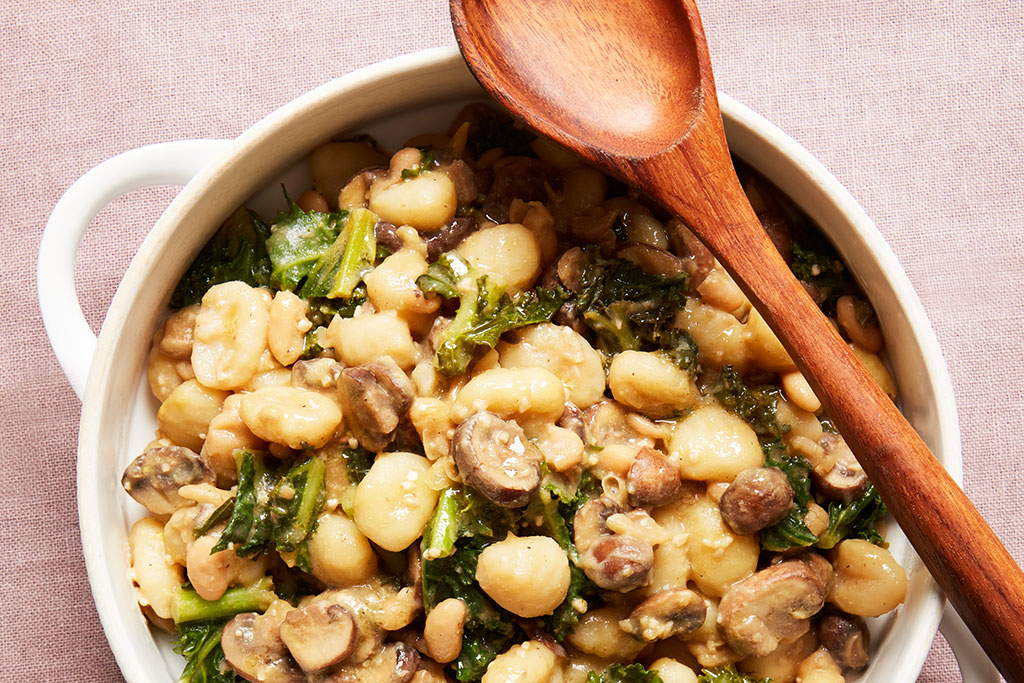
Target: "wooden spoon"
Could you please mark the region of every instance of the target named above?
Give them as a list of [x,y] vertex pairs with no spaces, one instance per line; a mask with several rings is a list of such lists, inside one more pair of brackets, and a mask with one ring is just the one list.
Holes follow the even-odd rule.
[[986,523],[893,404],[868,374],[791,273],[762,228],[739,183],[727,149],[705,37],[695,2],[686,0],[451,0],[452,22],[464,56],[480,84],[514,115],[604,170],[644,190],[685,221],[729,271],[789,351],[931,573],[1007,680],[1024,682],[1024,575]]

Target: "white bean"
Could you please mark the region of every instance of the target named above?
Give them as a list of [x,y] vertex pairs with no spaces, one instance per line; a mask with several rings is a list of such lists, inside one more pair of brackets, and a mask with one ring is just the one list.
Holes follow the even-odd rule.
[[192,365],[199,382],[210,388],[228,390],[240,388],[248,382],[258,370],[261,355],[267,346],[267,331],[269,302],[262,292],[241,282],[228,282],[213,286],[204,296],[196,321],[192,354]]
[[436,662],[445,663],[453,661],[458,655],[462,647],[463,629],[467,614],[466,604],[458,598],[449,598],[436,605],[427,615],[423,631],[428,653]]
[[342,419],[342,413],[337,404],[315,392],[291,386],[275,386],[258,389],[242,397],[239,412],[242,420],[251,432],[263,440],[295,449],[320,448],[332,438]]
[[765,370],[782,373],[793,370],[796,366],[780,341],[757,310],[753,308],[744,327],[748,334],[747,345],[749,354],[759,367]]
[[184,581],[184,569],[172,561],[164,545],[163,528],[159,521],[149,516],[137,521],[131,528],[128,538],[132,578],[137,587],[140,605],[151,607],[154,613],[161,618],[168,619],[172,617],[171,606],[174,593]]
[[431,464],[424,458],[415,454],[400,452],[389,452],[378,455],[366,476],[357,487],[353,503],[353,516],[358,529],[375,543],[387,550],[397,552],[405,549],[419,538],[430,518],[440,494],[429,485],[428,472]]
[[275,294],[268,313],[268,346],[275,359],[283,365],[291,365],[301,356],[305,345],[305,335],[313,325],[307,318],[309,303],[288,291],[280,291]]

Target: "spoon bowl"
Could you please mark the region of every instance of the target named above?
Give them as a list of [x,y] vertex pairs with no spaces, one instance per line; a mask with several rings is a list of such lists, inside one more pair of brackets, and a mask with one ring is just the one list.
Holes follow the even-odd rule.
[[[701,106],[704,85],[699,65],[708,61],[692,31],[679,31],[666,40],[665,26],[688,26],[691,20],[684,6],[668,3],[638,3],[627,30],[616,30],[617,14],[558,13],[556,26],[548,3],[466,3],[459,6],[464,12],[460,18],[468,35],[488,32],[488,42],[460,42],[466,58],[483,66],[494,78],[496,97],[535,127],[549,133],[567,145],[629,157],[648,157],[672,147],[689,131]],[[526,110],[501,95],[529,91],[553,106]],[[555,70],[547,59],[536,59],[536,55],[557,54],[561,58]],[[587,138],[574,137],[572,132],[586,130]],[[594,64],[604,65],[599,71],[592,68]]]
[[1024,679],[1024,575],[985,521],[803,289],[766,234],[740,186],[727,149],[707,46],[695,1],[691,0],[451,0],[453,27],[467,63],[483,87],[516,117],[603,169],[646,192],[683,220],[716,256],[784,344],[931,573],[1004,677],[1013,683]]

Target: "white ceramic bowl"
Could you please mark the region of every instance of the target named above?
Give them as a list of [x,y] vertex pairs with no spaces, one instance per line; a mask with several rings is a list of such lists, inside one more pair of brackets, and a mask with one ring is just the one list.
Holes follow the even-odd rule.
[[[153,437],[156,404],[147,389],[143,370],[150,339],[175,283],[203,243],[234,208],[245,202],[269,216],[280,206],[279,181],[283,178],[297,191],[308,184],[308,174],[298,162],[316,146],[340,133],[370,131],[392,147],[410,134],[442,128],[462,104],[483,95],[454,49],[436,49],[398,58],[349,74],[307,93],[262,120],[233,142],[204,140],[161,144],[129,152],[98,166],[71,187],[55,209],[40,245],[39,281],[41,309],[56,355],[83,403],[78,450],[78,495],[81,531],[88,574],[103,627],[125,678],[134,683],[170,683],[183,664],[169,649],[169,639],[152,633],[137,608],[128,569],[127,528],[141,511],[119,488],[122,468]],[[882,237],[856,202],[815,159],[774,126],[726,96],[720,98],[730,149],[786,192],[822,229],[851,268],[878,312],[906,416],[957,481],[962,477],[958,427],[950,383],[934,334],[906,277]],[[115,295],[97,343],[77,306],[72,275],[75,248],[90,220],[113,198],[138,187],[159,184],[186,184],[143,243]],[[939,624],[943,599],[901,533],[892,526],[889,536],[895,556],[908,571],[910,586],[905,603],[892,616],[873,624],[873,662],[861,679],[889,683],[915,681]],[[966,679],[983,680],[980,673]]]

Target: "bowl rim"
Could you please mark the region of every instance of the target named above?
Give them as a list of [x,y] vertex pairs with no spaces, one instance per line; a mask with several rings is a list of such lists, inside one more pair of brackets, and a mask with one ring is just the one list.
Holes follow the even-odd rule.
[[[89,583],[103,630],[124,677],[130,681],[152,681],[153,665],[131,646],[131,634],[143,620],[128,624],[117,612],[113,578],[108,570],[111,560],[100,540],[108,534],[95,501],[110,493],[97,476],[101,465],[99,453],[101,405],[110,373],[115,371],[113,354],[136,290],[150,274],[165,237],[189,205],[209,190],[222,171],[238,161],[257,141],[285,129],[299,113],[323,99],[363,90],[367,86],[394,77],[405,77],[463,66],[461,55],[455,47],[439,47],[403,55],[345,74],[301,95],[264,117],[241,134],[217,160],[209,164],[175,197],[147,235],[121,281],[100,332],[85,388],[79,431],[77,472],[79,525]],[[959,433],[951,380],[936,337],[913,287],[884,238],[852,196],[818,160],[773,124],[729,96],[719,93],[720,108],[728,126],[744,129],[774,147],[834,201],[860,235],[889,280],[901,308],[917,332],[927,371],[931,378],[945,450],[944,464],[957,483],[963,483]],[[916,674],[920,670],[939,621],[943,600],[933,582],[920,618],[913,625],[923,633],[914,653],[908,652],[903,670]]]

